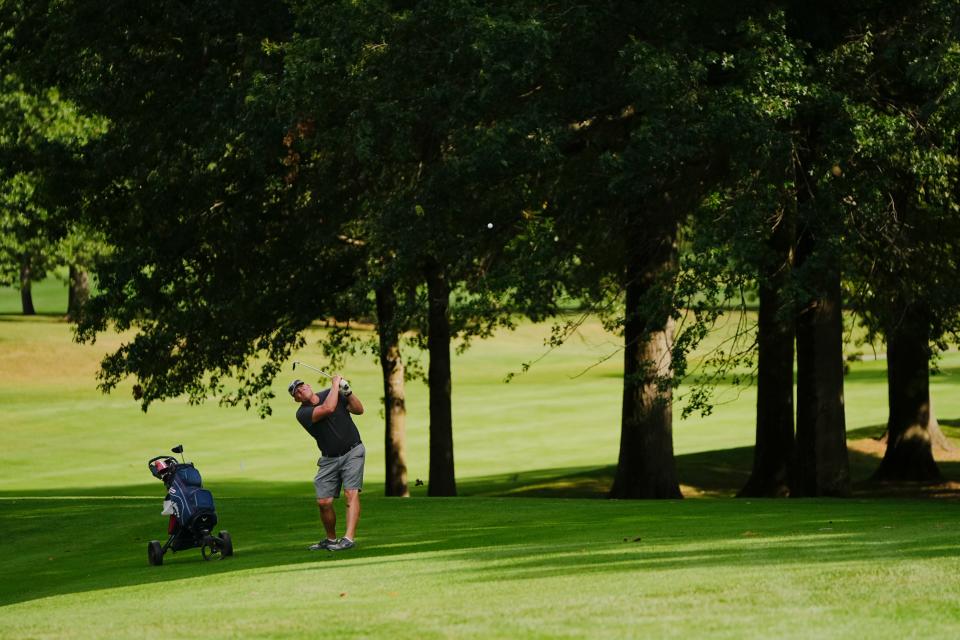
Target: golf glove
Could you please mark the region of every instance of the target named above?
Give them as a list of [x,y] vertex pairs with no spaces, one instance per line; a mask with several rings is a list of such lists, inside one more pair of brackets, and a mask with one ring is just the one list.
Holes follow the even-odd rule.
[[352,393],[349,383],[345,379],[341,379],[340,384],[340,388],[339,390],[341,397],[345,398],[349,397]]

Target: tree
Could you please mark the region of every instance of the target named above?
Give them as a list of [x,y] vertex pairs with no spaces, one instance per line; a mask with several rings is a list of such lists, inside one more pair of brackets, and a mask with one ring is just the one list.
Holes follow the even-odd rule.
[[804,74],[807,86],[795,120],[797,199],[796,301],[797,309],[797,413],[796,436],[797,465],[791,490],[791,496],[849,495],[850,483],[843,396],[842,278],[844,231],[835,162],[849,150],[849,122],[836,111],[846,89],[844,72],[850,51],[843,46],[850,33],[857,33],[865,6],[845,7],[827,19],[825,14],[811,15],[809,7],[787,3],[788,35],[805,47]]
[[[464,233],[464,229],[511,228],[510,221],[522,215],[523,190],[516,188],[510,150],[527,150],[529,125],[515,126],[506,105],[531,87],[524,38],[537,38],[536,21],[512,23],[508,12],[492,16],[468,2],[409,11],[377,5],[297,4],[263,11],[246,4],[207,2],[192,8],[119,3],[106,19],[94,21],[95,3],[17,3],[14,35],[17,64],[34,83],[58,84],[85,108],[109,118],[110,132],[88,153],[90,179],[72,192],[83,205],[83,217],[117,249],[100,267],[98,290],[85,308],[77,331],[81,340],[91,340],[111,322],[121,329],[136,328],[137,336],[103,361],[101,388],[110,390],[129,373],[138,377],[135,391],[145,410],[153,401],[186,393],[196,403],[211,395],[269,413],[269,385],[280,365],[303,340],[299,332],[317,317],[349,317],[368,306],[371,289],[386,303],[391,290],[401,298],[396,319],[379,318],[388,361],[395,331],[424,319],[438,371],[430,376],[438,398],[449,391],[441,355],[453,336],[487,335],[499,323],[509,323],[509,308],[486,282],[497,282],[498,249],[508,235]],[[438,449],[451,460],[431,485],[431,493],[453,493],[452,445],[439,438]],[[345,12],[331,24],[351,27],[311,41],[309,28],[313,17],[336,18],[338,8]],[[358,22],[375,14],[392,30],[392,47],[378,60],[377,22]],[[360,63],[338,79],[341,61],[309,58],[316,49]],[[475,89],[447,109],[465,71]],[[320,76],[327,96],[302,91],[301,79]],[[450,411],[437,409],[435,433],[442,436]],[[456,304],[446,310],[436,287],[449,287]],[[344,139],[341,116],[353,119],[355,138]],[[426,274],[431,273],[433,312],[426,314]],[[287,45],[295,15],[305,36]],[[310,283],[323,282],[323,298],[311,295]],[[436,63],[448,49],[454,53],[448,66]],[[248,371],[257,356],[265,362],[257,374]],[[463,297],[465,279],[480,285]],[[430,32],[445,44],[421,38]],[[226,389],[232,377],[240,388]]]
[[854,123],[855,145],[842,168],[848,191],[842,200],[852,228],[853,267],[860,284],[855,299],[870,334],[884,337],[887,347],[889,415],[885,456],[874,479],[938,481],[941,477],[930,447],[937,439],[947,442],[933,417],[929,389],[929,372],[935,353],[946,346],[944,338],[956,332],[959,300],[956,291],[956,244],[958,200],[958,153],[957,80],[960,67],[957,57],[960,11],[955,3],[932,1],[884,9],[860,40],[848,45],[859,64],[851,65],[848,97],[843,109]]
[[[726,345],[713,350],[702,373],[696,376],[685,411],[710,411],[710,390],[730,374],[735,384],[755,377],[757,385],[756,440],[751,475],[738,496],[779,496],[788,494],[794,459],[793,385],[795,292],[794,258],[797,217],[794,122],[806,88],[800,47],[787,35],[785,15],[781,8],[757,5],[730,30],[722,48],[715,54],[722,62],[713,72],[725,81],[717,89],[717,140],[728,152],[727,170],[716,184],[693,221],[688,262],[694,291],[708,307],[718,308],[744,298],[744,290],[756,291],[759,303],[755,337],[743,325]],[[739,373],[738,368],[755,364],[754,376]],[[747,311],[741,301],[738,310],[743,318]]]
[[[287,48],[288,75],[280,91],[289,97],[289,117],[316,123],[312,134],[302,140],[297,178],[305,184],[337,184],[337,197],[351,209],[353,235],[363,246],[368,268],[363,281],[377,298],[382,358],[397,351],[392,335],[401,328],[414,327],[429,356],[427,380],[430,388],[430,464],[429,495],[455,495],[450,349],[453,340],[489,335],[495,326],[510,325],[513,307],[503,300],[511,295],[505,248],[522,227],[523,211],[530,208],[523,184],[538,146],[534,119],[522,96],[535,87],[536,58],[542,50],[540,26],[518,8],[491,8],[460,0],[408,6],[402,3],[298,5],[298,35]],[[387,394],[397,386],[389,381],[396,368],[382,359]],[[389,302],[401,290],[407,303],[398,307]]]
[[91,293],[91,274],[95,272],[100,261],[110,254],[111,248],[103,238],[103,234],[74,223],[60,243],[58,261],[68,266],[67,280],[68,290],[67,319],[75,323],[79,321]]
[[[814,220],[824,221],[815,210],[807,209],[808,217],[801,216],[801,224],[809,226],[798,241],[797,262],[809,296],[798,317],[797,341],[797,471],[791,496],[844,496],[849,494],[850,488],[843,395],[843,364],[841,298],[841,278],[835,248],[831,246],[832,231],[813,231],[818,225]],[[801,199],[801,206],[811,207],[811,201]]]
[[[929,300],[950,301],[951,293],[926,291],[926,281],[938,281],[941,275],[930,263],[922,276],[915,253],[926,255],[933,243],[915,238],[918,217],[911,213],[911,191],[937,193],[933,198],[921,197],[928,212],[950,201],[937,186],[950,184],[939,140],[953,139],[924,123],[925,109],[905,100],[923,86],[938,103],[951,92],[932,70],[944,69],[943,79],[955,78],[941,52],[948,50],[955,8],[948,3],[931,3],[913,7],[862,4],[844,6],[838,13],[811,12],[808,4],[787,7],[788,37],[796,50],[806,50],[808,62],[794,89],[782,95],[793,105],[784,129],[770,128],[769,142],[786,133],[797,150],[797,192],[801,234],[798,257],[804,264],[789,277],[776,264],[789,265],[789,254],[781,251],[772,273],[760,265],[758,285],[760,295],[757,445],[753,473],[740,495],[785,495],[784,477],[791,477],[792,429],[786,415],[790,400],[790,329],[782,323],[783,311],[800,304],[798,416],[799,467],[791,482],[795,494],[844,495],[848,492],[842,404],[839,272],[842,268],[847,294],[873,331],[889,334],[891,421],[926,424],[929,404],[927,396],[928,314],[922,310]],[[771,394],[762,370],[768,333],[778,347],[779,393]],[[733,250],[737,264],[753,264],[749,254],[763,256],[750,235],[744,252]],[[911,469],[929,474],[932,457],[923,462],[912,453]],[[921,227],[943,235],[943,216]],[[780,313],[771,317],[767,299],[778,297]],[[763,228],[737,217],[734,227]],[[937,316],[945,320],[950,317],[949,302]],[[933,430],[933,426],[911,429],[915,434]],[[762,110],[747,121],[763,122]],[[763,65],[765,78],[776,64]],[[772,185],[780,181],[765,177],[763,182]],[[924,174],[920,181],[904,175]],[[749,95],[764,96],[765,91],[751,91]],[[767,422],[765,405],[772,411]]]
[[0,262],[3,266],[2,284],[16,286],[20,291],[22,311],[25,316],[36,314],[32,294],[32,283],[43,278],[53,265],[49,249],[51,242],[49,235],[52,229],[46,225],[50,221],[45,209],[37,204],[34,195],[36,191],[35,177],[21,173],[4,180],[0,216],[0,228],[3,240],[0,244]]
[[[678,251],[680,247],[709,247],[703,233],[715,239],[722,235],[699,215],[704,201],[718,192],[736,154],[756,151],[728,131],[744,132],[738,121],[760,110],[742,97],[748,85],[770,70],[758,64],[740,73],[738,54],[748,50],[759,29],[750,20],[768,21],[768,9],[752,5],[721,11],[707,2],[682,6],[611,4],[606,10],[580,15],[571,10],[570,58],[565,88],[575,87],[564,100],[562,148],[566,173],[560,175],[554,200],[560,229],[576,229],[576,238],[567,240],[575,262],[573,290],[599,307],[610,310],[608,326],[623,329],[625,367],[620,456],[612,497],[679,497],[672,448],[672,391],[688,371],[686,355],[706,333],[718,314],[725,289],[719,282],[721,257],[715,252]],[[606,72],[592,76],[579,65]],[[681,332],[673,334],[680,318],[686,319]],[[706,401],[698,390],[693,401]]]
[[[137,336],[102,361],[101,388],[109,390],[130,373],[138,378],[135,392],[145,410],[152,401],[184,394],[197,403],[211,393],[229,404],[255,405],[268,413],[269,385],[290,353],[302,342],[297,333],[324,312],[324,300],[310,294],[310,283],[323,282],[332,296],[347,283],[329,276],[328,264],[340,264],[350,273],[352,251],[335,238],[341,221],[335,217],[314,221],[320,227],[308,235],[302,218],[286,199],[283,177],[284,128],[253,88],[278,67],[261,53],[261,42],[287,35],[290,24],[286,9],[245,3],[207,2],[188,8],[171,3],[147,6],[132,2],[117,3],[106,16],[95,2],[23,3],[12,29],[18,69],[36,85],[56,85],[83,109],[109,120],[109,131],[87,150],[88,181],[72,185],[73,202],[83,203],[81,218],[117,249],[100,267],[99,285],[77,327],[80,340],[92,340],[111,323],[120,329],[137,328]],[[258,356],[263,358],[259,371],[249,372]]]
[[405,437],[406,409],[404,385],[405,379],[405,371],[400,352],[399,332],[394,324],[396,315],[396,296],[390,286],[384,286],[376,291],[376,299],[379,341],[379,353],[384,384],[385,414],[385,444],[386,484],[385,493],[389,496],[409,496],[405,449],[406,441]]
[[32,283],[43,278],[57,262],[56,246],[66,233],[68,211],[52,203],[48,193],[60,176],[68,175],[77,161],[77,156],[88,141],[102,134],[104,126],[103,120],[82,114],[72,102],[63,98],[58,90],[46,86],[32,92],[15,74],[0,79],[0,157],[4,159],[0,166],[0,282],[20,288],[23,313],[30,316],[35,313],[32,296]]

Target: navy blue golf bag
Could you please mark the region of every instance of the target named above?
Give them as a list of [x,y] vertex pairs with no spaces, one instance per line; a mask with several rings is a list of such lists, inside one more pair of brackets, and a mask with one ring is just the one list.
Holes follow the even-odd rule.
[[173,505],[174,512],[171,516],[176,522],[176,532],[171,548],[175,551],[196,547],[195,540],[200,539],[211,531],[217,522],[217,517],[212,494],[209,490],[202,488],[202,481],[199,471],[190,463],[176,465],[169,484],[167,498]]
[[[225,557],[233,554],[232,542],[229,532],[221,531],[217,537],[210,534],[218,521],[212,493],[203,487],[201,475],[192,463],[181,462],[170,456],[158,456],[148,461],[148,467],[153,475],[162,481],[167,489],[163,513],[170,516],[168,527],[169,538],[163,546],[156,539],[148,544],[148,558],[151,564],[160,565],[167,550],[179,551],[200,546],[203,558],[207,560],[214,555]],[[182,453],[182,444],[171,450],[176,453]]]

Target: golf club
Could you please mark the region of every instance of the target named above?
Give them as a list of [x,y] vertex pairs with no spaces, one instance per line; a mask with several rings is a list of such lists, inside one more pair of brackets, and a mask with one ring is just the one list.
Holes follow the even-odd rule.
[[[295,371],[298,364],[317,372],[330,379],[334,378],[333,376],[322,370],[305,363],[298,361],[294,361],[292,368]],[[349,384],[345,379],[341,379],[340,384],[340,393],[345,397],[349,396],[352,392]]]
[[294,361],[292,369],[296,370],[298,364],[304,367],[308,368],[321,374],[328,378],[332,379],[333,376],[326,372],[322,370],[305,363],[298,361]]

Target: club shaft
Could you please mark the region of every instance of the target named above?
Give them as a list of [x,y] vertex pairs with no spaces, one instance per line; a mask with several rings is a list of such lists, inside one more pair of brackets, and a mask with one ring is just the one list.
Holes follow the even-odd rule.
[[332,379],[332,375],[324,371],[303,362],[299,361],[295,361],[293,364],[294,368],[298,365],[302,366],[317,372],[327,377]]

